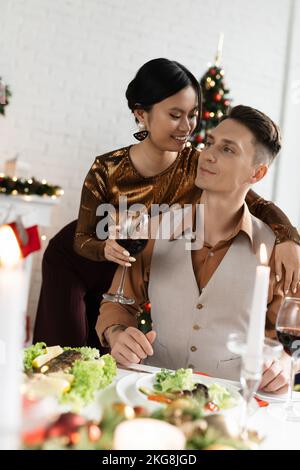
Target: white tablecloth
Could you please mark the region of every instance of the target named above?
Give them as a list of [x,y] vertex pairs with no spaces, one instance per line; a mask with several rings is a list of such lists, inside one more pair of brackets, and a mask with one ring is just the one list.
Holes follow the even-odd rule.
[[[249,421],[249,428],[257,431],[264,436],[264,440],[260,446],[260,449],[277,450],[300,450],[300,423],[288,422],[277,419],[272,413],[273,406],[280,407],[284,406],[280,403],[275,405],[271,403],[269,406],[257,409],[251,417]],[[136,374],[138,378],[144,374],[123,369],[118,369],[117,373],[117,377],[113,385],[102,392],[98,399],[101,403],[101,406],[105,406],[117,402],[121,401],[116,390],[116,382],[128,374]],[[161,369],[151,368],[154,373]]]

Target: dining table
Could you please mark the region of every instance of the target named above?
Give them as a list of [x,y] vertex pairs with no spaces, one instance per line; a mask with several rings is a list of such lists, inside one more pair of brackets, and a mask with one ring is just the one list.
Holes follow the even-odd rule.
[[[248,426],[249,430],[256,431],[262,440],[258,447],[258,450],[300,450],[300,422],[285,421],[278,417],[278,411],[283,409],[285,403],[285,399],[274,395],[274,399],[266,400],[253,399],[251,406],[250,415],[248,421]],[[118,367],[116,376],[110,386],[103,390],[97,392],[93,403],[92,403],[83,410],[83,414],[88,418],[99,419],[104,408],[116,403],[124,402],[128,405],[133,406],[147,406],[147,401],[137,393],[135,383],[140,379],[150,374],[155,374],[161,370],[160,368],[137,364],[133,364],[127,367]],[[229,380],[212,378],[224,386],[228,385],[237,388],[241,393],[241,387],[240,383]],[[294,392],[294,399],[298,402],[300,408],[300,392]],[[206,374],[203,374],[204,379]]]

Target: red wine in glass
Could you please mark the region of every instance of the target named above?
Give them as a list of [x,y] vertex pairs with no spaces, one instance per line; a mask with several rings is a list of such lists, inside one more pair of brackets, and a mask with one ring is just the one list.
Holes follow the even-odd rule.
[[135,256],[141,252],[143,251],[147,244],[148,240],[149,239],[116,239],[117,243],[123,247],[129,252],[131,256]]
[[299,351],[299,356],[300,354],[300,326],[299,328],[295,327],[277,327],[276,331],[278,339],[283,346],[284,350],[287,354],[291,356],[297,352],[298,349]]
[[[130,253],[131,256],[135,256],[140,253],[146,246],[149,238],[131,238],[138,228],[147,229],[148,225],[148,214],[144,214],[140,217],[135,219],[131,218],[125,218],[121,224],[119,231],[120,235],[126,236],[128,238],[117,238],[116,242]],[[103,296],[104,299],[112,302],[115,302],[127,305],[131,305],[135,303],[135,299],[124,296],[124,286],[125,278],[127,270],[126,264],[123,269],[119,286],[117,290],[116,294],[105,293]]]
[[[293,390],[295,378],[296,367],[296,363],[300,356],[300,298],[292,297],[286,297],[281,306],[278,313],[276,323],[276,330],[278,339],[283,346],[284,350],[291,358],[290,377],[288,395],[287,401],[282,410],[282,419],[290,421],[300,421],[300,410],[294,405],[293,398]],[[281,412],[279,411],[279,417]]]

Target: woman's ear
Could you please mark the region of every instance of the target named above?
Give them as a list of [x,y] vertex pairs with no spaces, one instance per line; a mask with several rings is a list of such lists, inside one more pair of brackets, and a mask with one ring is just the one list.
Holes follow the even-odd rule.
[[254,173],[250,180],[251,184],[257,183],[258,182],[267,174],[268,170],[268,165],[266,164],[262,164],[257,168],[256,168]]
[[135,109],[134,111],[134,115],[135,117],[138,121],[140,123],[144,124],[144,117],[145,111],[142,109]]

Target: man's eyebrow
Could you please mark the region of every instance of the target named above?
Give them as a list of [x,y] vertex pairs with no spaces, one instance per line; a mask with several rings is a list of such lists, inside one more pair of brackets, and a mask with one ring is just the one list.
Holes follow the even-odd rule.
[[[170,108],[169,110],[178,111],[182,113],[186,112],[185,111],[177,107],[172,107],[174,108]],[[198,109],[198,105],[194,107],[191,111],[199,110]]]
[[[234,141],[230,139],[224,138],[223,138],[220,140],[224,143],[225,143],[236,146],[236,147],[240,148],[239,144],[238,144]],[[207,136],[207,138],[209,138],[213,140],[215,140],[214,136],[212,134],[208,133]]]

